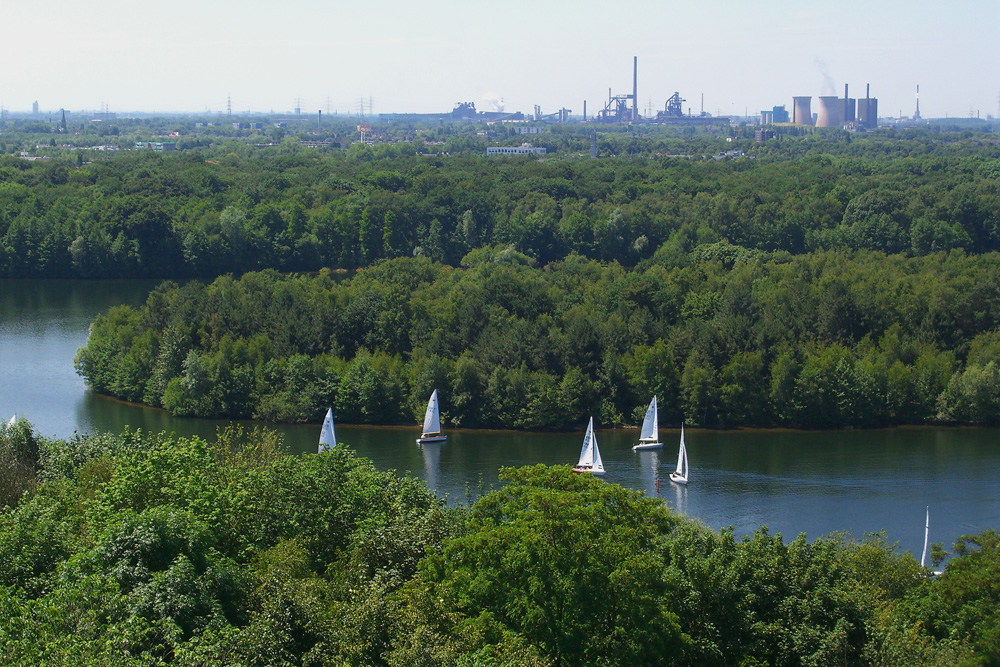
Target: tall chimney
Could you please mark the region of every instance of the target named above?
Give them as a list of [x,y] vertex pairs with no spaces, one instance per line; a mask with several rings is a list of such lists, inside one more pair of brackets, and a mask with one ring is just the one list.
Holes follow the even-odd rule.
[[848,89],[848,85],[849,84],[845,83],[845,96],[844,100],[843,123],[845,125],[849,122],[850,118],[849,100]]
[[587,113],[586,108],[587,104],[586,100],[584,100],[583,105],[583,120],[586,121],[587,119]]
[[634,56],[633,81],[633,96],[632,121],[638,121],[637,106],[637,56]]

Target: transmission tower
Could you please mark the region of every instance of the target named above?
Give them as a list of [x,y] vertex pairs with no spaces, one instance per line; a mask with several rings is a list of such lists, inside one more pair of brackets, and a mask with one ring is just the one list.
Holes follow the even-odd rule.
[[232,109],[231,96],[230,94],[228,97],[227,95],[227,116],[231,117],[232,113]]

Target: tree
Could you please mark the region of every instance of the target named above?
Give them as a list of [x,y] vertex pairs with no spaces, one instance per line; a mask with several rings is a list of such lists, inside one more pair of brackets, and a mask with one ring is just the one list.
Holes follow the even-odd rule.
[[407,589],[407,600],[434,630],[460,636],[478,635],[482,644],[497,644],[500,637],[509,633],[524,640],[557,665],[652,665],[672,663],[685,644],[675,617],[663,607],[664,582],[661,575],[663,565],[653,548],[658,536],[666,534],[678,521],[661,503],[587,476],[575,475],[567,468],[536,467],[501,471],[504,488],[481,499],[472,508],[468,533],[449,542],[440,554],[432,555],[422,564],[417,578]]

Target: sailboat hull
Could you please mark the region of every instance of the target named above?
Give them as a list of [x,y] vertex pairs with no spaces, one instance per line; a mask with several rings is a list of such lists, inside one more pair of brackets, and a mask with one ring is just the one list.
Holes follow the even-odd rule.
[[662,449],[664,443],[656,442],[640,442],[632,447],[633,451],[640,451],[647,450]]
[[682,485],[687,485],[688,481],[686,477],[680,475],[676,473],[670,473],[669,477],[671,482]]
[[432,435],[434,436],[422,437],[416,439],[416,443],[419,444],[444,443],[447,439],[447,435]]
[[587,467],[574,466],[572,470],[575,473],[588,473],[597,476],[603,476],[606,472],[602,469],[595,469]]

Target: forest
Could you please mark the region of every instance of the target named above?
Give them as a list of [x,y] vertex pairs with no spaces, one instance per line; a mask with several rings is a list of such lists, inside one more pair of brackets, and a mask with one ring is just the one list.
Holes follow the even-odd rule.
[[[292,134],[265,149],[223,134],[171,154],[131,151],[86,161],[56,154],[47,162],[0,158],[0,274],[9,277],[152,277],[169,279],[140,310],[116,309],[99,317],[76,365],[93,389],[112,396],[162,407],[177,415],[248,417],[289,422],[316,420],[332,404],[343,423],[398,423],[413,420],[430,389],[440,387],[446,422],[455,427],[570,428],[593,414],[604,425],[635,423],[638,409],[657,393],[670,421],[715,426],[861,427],[899,424],[1000,422],[997,254],[1000,249],[1000,145],[993,134],[920,129],[867,133],[817,132],[756,144],[742,127],[725,133],[602,132],[598,160],[577,153],[588,137],[579,129],[557,126],[541,136],[554,150],[546,159],[484,157],[486,141],[518,141],[517,137],[479,138],[474,124],[402,131],[394,142],[305,149]],[[713,159],[718,150],[743,149],[745,157]]]
[[[234,137],[203,138],[208,145],[167,153],[133,150],[110,153],[57,147],[48,162],[0,155],[0,277],[208,278],[265,269],[300,272],[331,268],[353,269],[396,257],[424,256],[456,267],[471,250],[501,244],[533,257],[540,267],[571,254],[632,267],[664,248],[685,254],[698,245],[722,241],[749,250],[803,254],[833,249],[868,250],[913,256],[957,249],[976,254],[1000,250],[1000,145],[993,134],[894,130],[852,137],[846,132],[818,133],[757,144],[743,132],[687,135],[646,128],[646,133],[600,132],[600,159],[590,161],[588,132],[557,126],[541,136],[554,150],[546,159],[484,157],[487,142],[518,143],[518,138],[477,137],[474,126],[459,126],[439,136],[429,130],[406,141],[325,149],[304,148],[293,135],[263,149]],[[746,157],[718,159],[709,157],[730,149],[742,149]]]
[[993,531],[960,538],[949,553],[935,545],[935,568],[947,556],[944,572],[934,575],[878,535],[787,539],[764,528],[738,538],[729,530],[714,532],[652,498],[557,466],[503,470],[503,487],[448,507],[414,478],[380,471],[342,445],[323,454],[288,455],[275,432],[228,427],[212,441],[129,431],[49,441],[23,419],[0,430],[0,649],[8,665],[208,665],[277,666],[336,664],[383,666],[769,665],[975,666],[1000,663],[1000,537]]
[[409,423],[421,416],[430,391],[439,389],[443,421],[452,426],[551,429],[578,427],[592,414],[601,425],[638,423],[652,394],[660,397],[661,422],[722,426],[854,427],[926,423],[1000,423],[1000,254],[971,255],[957,250],[916,257],[840,249],[806,254],[762,253],[719,242],[700,245],[680,259],[668,247],[633,269],[572,255],[539,269],[529,257],[505,246],[473,250],[456,269],[421,257],[382,261],[348,279],[326,270],[313,276],[258,272],[211,282],[162,283],[139,309],[121,306],[97,317],[76,366],[95,391],[164,408],[177,415],[244,417],[267,421],[317,421],[330,405],[340,423]]

